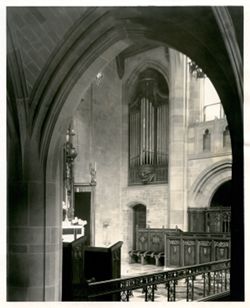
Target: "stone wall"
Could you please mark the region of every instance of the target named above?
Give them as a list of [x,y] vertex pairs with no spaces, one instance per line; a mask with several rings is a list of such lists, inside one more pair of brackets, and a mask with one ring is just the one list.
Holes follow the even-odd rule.
[[95,209],[95,243],[97,246],[111,243],[121,240],[120,223],[120,180],[121,174],[120,170],[121,160],[121,119],[122,115],[121,100],[121,82],[117,75],[115,61],[102,71],[103,77],[92,84],[85,96],[75,115],[75,129],[78,136],[77,141],[78,155],[75,165],[75,182],[80,183],[90,183],[89,164],[96,165],[96,178],[97,182],[95,192],[95,204],[93,205]]
[[[93,204],[95,219],[95,245],[108,245],[119,240],[124,242],[122,252],[124,259],[132,248],[133,238],[133,206],[140,203],[145,205],[147,210],[147,226],[154,228],[169,227],[175,228],[176,226],[187,231],[187,207],[192,206],[199,206],[191,203],[192,187],[202,171],[214,164],[231,157],[230,149],[222,147],[223,130],[227,127],[225,119],[206,122],[201,122],[201,113],[202,81],[194,80],[189,74],[187,57],[173,50],[166,54],[166,48],[158,48],[125,59],[125,71],[122,80],[118,77],[116,64],[115,60],[103,70],[101,80],[95,80],[83,96],[74,118],[74,127],[76,131],[75,143],[78,153],[75,163],[75,183],[90,183],[89,164],[96,165],[97,172],[96,177],[97,182]],[[158,69],[168,82],[170,91],[169,138],[169,181],[165,184],[138,185],[128,186],[128,102],[132,92],[135,81],[140,72],[148,67]],[[204,153],[202,147],[202,134],[207,127],[211,133],[211,151]],[[189,112],[184,112],[189,105]]]
[[[210,205],[209,202],[215,190],[225,181],[231,179],[231,167],[228,162],[232,162],[231,146],[223,147],[223,132],[227,124],[226,118],[221,119],[216,119],[213,121],[201,122],[190,125],[188,129],[188,189],[189,197],[188,202],[190,207],[205,207]],[[194,198],[196,183],[199,179],[205,181],[205,173],[212,173],[206,181],[207,188],[202,192],[200,192],[201,196],[198,198]],[[203,134],[207,128],[211,134],[211,149],[207,151],[203,151]],[[209,189],[210,185],[212,189]]]
[[128,257],[126,252],[132,249],[133,235],[133,206],[140,203],[145,205],[147,210],[147,225],[151,227],[158,227],[167,226],[168,222],[168,205],[169,203],[168,184],[135,185],[131,186],[128,186],[128,104],[134,89],[133,87],[140,72],[147,68],[154,68],[157,70],[168,80],[169,75],[168,52],[164,47],[159,48],[146,51],[128,58],[125,61],[125,71],[123,79],[122,116],[122,162],[121,171],[122,175],[121,180],[121,188],[122,208],[121,221],[124,244],[123,246],[124,258]]
[[[89,183],[90,179],[89,170],[89,163],[96,164],[97,168],[95,196],[95,245],[105,245],[120,240],[125,241],[123,250],[127,253],[127,249],[131,248],[132,242],[132,238],[129,234],[132,227],[132,205],[142,203],[146,205],[147,209],[147,224],[153,227],[160,227],[167,225],[168,184],[154,185],[148,185],[128,186],[128,107],[127,103],[122,96],[122,80],[118,79],[115,61],[102,72],[103,76],[99,82],[94,82],[85,94],[74,116],[74,128],[76,132],[75,143],[78,153],[75,163],[75,183]],[[150,51],[146,53],[146,57],[139,57],[131,60],[131,63],[127,63],[124,79],[125,81],[131,73],[136,64],[140,65],[154,58],[154,53]],[[158,60],[162,59],[166,66],[165,49],[163,48],[157,51]]]

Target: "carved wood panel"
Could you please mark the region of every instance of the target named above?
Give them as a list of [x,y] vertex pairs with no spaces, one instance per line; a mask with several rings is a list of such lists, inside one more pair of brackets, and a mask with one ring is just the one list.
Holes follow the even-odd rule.
[[178,241],[170,241],[170,266],[179,266],[180,264],[180,242]]
[[190,265],[194,265],[195,263],[195,242],[191,241],[187,242],[184,242],[184,264],[185,266]]
[[140,249],[138,250],[144,251],[149,250],[148,243],[148,236],[149,236],[148,232],[139,232],[138,234],[138,238],[137,249]]
[[207,246],[209,245],[204,245],[199,247],[199,260],[200,262],[198,263],[206,263],[211,261],[211,245]]
[[151,232],[150,235],[150,243],[149,250],[157,252],[163,252],[164,250],[164,233],[162,232]]
[[221,260],[230,258],[229,251],[229,243],[227,242],[216,242],[215,245],[215,259],[217,260]]

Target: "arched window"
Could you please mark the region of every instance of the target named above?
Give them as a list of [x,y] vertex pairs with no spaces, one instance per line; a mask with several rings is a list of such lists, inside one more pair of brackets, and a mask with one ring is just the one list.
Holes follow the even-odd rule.
[[208,129],[206,129],[203,135],[203,151],[210,151],[211,141],[211,135]]
[[229,130],[228,126],[226,126],[224,131],[223,132],[223,145],[224,149],[225,147],[229,147],[231,146],[230,137]]
[[160,73],[153,69],[147,69],[139,75],[134,97],[129,105],[129,184],[142,184],[167,182],[168,174],[168,115],[168,87],[164,78]]

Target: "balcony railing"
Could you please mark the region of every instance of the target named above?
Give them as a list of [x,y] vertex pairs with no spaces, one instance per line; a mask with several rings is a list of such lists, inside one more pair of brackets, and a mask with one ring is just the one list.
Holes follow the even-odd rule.
[[183,267],[177,269],[159,272],[152,274],[143,275],[134,277],[116,279],[98,282],[93,282],[88,284],[88,300],[91,301],[131,301],[135,300],[154,301],[159,301],[162,297],[168,301],[201,301],[211,296],[229,295],[230,291],[230,259],[220,261],[207,263],[193,266]]

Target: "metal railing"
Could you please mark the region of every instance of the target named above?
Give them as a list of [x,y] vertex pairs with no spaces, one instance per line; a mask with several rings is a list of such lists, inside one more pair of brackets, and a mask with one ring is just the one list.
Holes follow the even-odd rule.
[[230,289],[230,259],[212,262],[170,270],[144,275],[126,278],[122,278],[98,282],[93,282],[88,284],[88,300],[91,301],[107,300],[116,301],[133,301],[136,297],[137,301],[141,298],[145,301],[165,300],[170,301],[199,301],[212,295],[228,293]]

